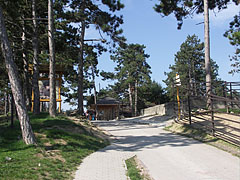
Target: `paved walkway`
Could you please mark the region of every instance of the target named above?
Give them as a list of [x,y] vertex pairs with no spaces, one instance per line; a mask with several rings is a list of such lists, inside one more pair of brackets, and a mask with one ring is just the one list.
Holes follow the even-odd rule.
[[151,124],[141,123],[142,119],[138,122],[137,119],[132,119],[124,121],[106,122],[98,122],[99,126],[114,135],[117,140],[109,146],[85,158],[83,162],[77,170],[75,178],[77,180],[127,180],[124,160],[135,155],[143,162],[153,179],[158,180],[236,180],[240,180],[240,162],[239,158],[235,157],[228,153],[213,147],[188,138],[176,135],[162,130],[162,128],[166,123],[165,118],[160,118],[148,117],[143,121]]

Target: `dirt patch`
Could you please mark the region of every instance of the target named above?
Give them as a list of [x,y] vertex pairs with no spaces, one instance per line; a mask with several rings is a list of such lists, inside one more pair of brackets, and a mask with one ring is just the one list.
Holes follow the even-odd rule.
[[92,135],[101,139],[102,139],[107,142],[111,142],[112,140],[111,135],[105,131],[101,129],[96,126],[94,126],[91,122],[87,122],[79,119],[75,117],[67,117],[72,120],[77,124],[81,125],[84,129],[87,132]]
[[45,156],[41,153],[37,153],[35,156],[38,158],[43,159],[44,157]]
[[56,139],[53,141],[57,144],[63,145],[67,145],[67,142],[65,140],[61,139]]
[[43,139],[44,137],[46,140],[46,135],[44,134],[35,132],[34,135],[39,138]]
[[47,129],[58,129],[69,133],[82,134],[84,133],[84,129],[82,129],[78,127],[70,126],[65,126],[63,127],[55,125],[54,126],[46,128]]
[[60,153],[62,152],[59,150],[48,150],[47,152],[46,150],[47,158],[49,158],[55,160],[60,160],[58,161],[65,162],[66,161],[61,155]]
[[44,151],[43,149],[42,153],[37,153],[35,156],[40,159],[49,159],[58,160],[62,162],[63,162],[67,161],[61,156],[61,151],[59,150],[46,150]]

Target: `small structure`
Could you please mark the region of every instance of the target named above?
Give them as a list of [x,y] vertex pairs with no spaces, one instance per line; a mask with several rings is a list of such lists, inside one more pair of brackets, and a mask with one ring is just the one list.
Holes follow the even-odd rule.
[[[119,105],[120,107],[119,101],[116,100],[116,99],[109,97],[105,97],[103,98],[98,100],[97,103],[98,116],[98,120],[112,120],[118,118],[119,118]],[[92,104],[91,107],[91,109],[95,109],[95,104]]]
[[[49,78],[49,65],[47,64],[43,64],[39,65],[39,83],[40,99],[41,105],[40,103],[41,109],[42,109],[45,102],[50,102],[50,97]],[[58,108],[59,114],[61,111],[61,101],[62,103],[61,94],[62,76],[62,75],[64,71],[63,67],[60,65],[56,65],[55,71],[56,73],[56,102],[59,102],[59,110]],[[31,110],[33,113],[33,108],[34,96],[33,89],[32,92],[32,106]],[[33,72],[33,66],[31,63],[29,66],[29,70],[32,74]]]

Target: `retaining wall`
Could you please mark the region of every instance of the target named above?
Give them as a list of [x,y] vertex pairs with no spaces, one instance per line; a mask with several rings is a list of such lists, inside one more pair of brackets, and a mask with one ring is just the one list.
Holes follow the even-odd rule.
[[147,108],[141,110],[141,115],[145,116],[150,115],[173,115],[174,113],[174,108],[173,103],[164,103],[166,104],[162,104]]

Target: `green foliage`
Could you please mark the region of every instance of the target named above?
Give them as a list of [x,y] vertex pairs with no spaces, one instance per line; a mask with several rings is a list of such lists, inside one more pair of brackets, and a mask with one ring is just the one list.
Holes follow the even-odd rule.
[[[54,0],[54,8],[55,42],[56,64],[60,64],[64,69],[64,78],[67,83],[67,86],[72,86],[72,91],[68,88],[63,88],[62,95],[66,96],[68,102],[74,103],[72,100],[76,99],[77,95],[77,73],[76,66],[78,65],[79,47],[79,41],[81,37],[81,23],[84,21],[86,25],[86,31],[90,28],[95,28],[97,32],[98,30],[100,35],[105,34],[108,42],[104,46],[102,42],[94,42],[94,45],[92,44],[85,43],[84,48],[84,80],[83,84],[85,92],[90,88],[92,88],[91,79],[90,64],[92,64],[94,68],[94,73],[98,74],[97,66],[98,62],[97,57],[112,47],[109,45],[115,45],[118,43],[122,43],[126,40],[121,36],[122,30],[120,26],[123,22],[122,16],[116,15],[116,11],[120,10],[125,6],[119,1],[109,1],[103,0],[99,2],[88,0],[83,1],[75,0],[71,1],[67,0]],[[22,77],[24,73],[24,68],[23,53],[25,51],[27,63],[32,64],[33,54],[32,45],[33,25],[31,17],[32,17],[32,1],[19,0],[13,1],[6,1],[0,0],[0,4],[3,10],[6,21],[6,26],[12,47],[14,52],[15,60]],[[38,0],[37,2],[37,8],[38,26],[37,32],[39,41],[39,64],[48,64],[48,44],[47,23],[48,1]],[[7,85],[8,78],[5,78],[6,74],[6,70],[4,68],[0,70],[0,85],[4,84]],[[23,41],[20,39],[25,31],[26,43],[23,48]]]
[[60,116],[55,118],[51,118],[46,114],[40,114],[40,116],[30,116],[32,126],[37,138],[38,146],[31,146],[25,145],[21,138],[21,133],[19,125],[19,122],[15,122],[14,128],[11,128],[4,123],[4,124],[0,122],[0,179],[41,179],[72,179],[72,173],[82,161],[84,157],[97,150],[107,145],[102,140],[92,136],[81,126],[63,116]]
[[[70,86],[72,91],[68,91],[63,95],[67,96],[66,102],[72,102],[78,98],[77,93],[78,88],[82,87],[85,94],[90,88],[90,92],[94,86],[93,77],[98,76],[98,71],[97,67],[99,54],[100,55],[108,50],[112,52],[112,47],[116,46],[116,44],[124,42],[124,37],[121,37],[122,31],[120,28],[120,26],[123,22],[122,16],[118,16],[115,12],[120,10],[125,6],[119,1],[108,1],[104,0],[100,1],[87,0],[83,1],[76,0],[68,1],[68,8],[64,8],[62,12],[61,21],[58,23],[64,27],[63,33],[68,35],[67,43],[70,43],[79,54],[76,55],[71,65],[71,67],[65,74],[65,78]],[[99,31],[99,35],[107,39],[107,42],[101,41],[102,42],[93,40],[92,43],[84,43],[90,39],[85,39],[83,32],[87,32],[89,28],[95,28],[96,31]],[[83,40],[83,67],[80,67],[80,62],[82,59],[80,55],[81,48],[79,48],[79,42]],[[78,82],[79,78],[77,77],[82,69],[84,73],[83,75],[84,77],[83,82]],[[78,69],[75,67],[78,66]]]
[[132,158],[128,159],[125,161],[127,166],[127,174],[130,178],[132,180],[143,180],[143,178],[140,174],[140,171],[137,167],[136,161],[135,160],[133,156]]
[[147,83],[140,87],[139,88],[139,108],[142,109],[150,106],[162,104],[168,102],[168,97],[165,92],[165,91],[159,83],[155,81],[151,81]]
[[[129,103],[128,97],[129,89],[130,86],[132,91],[137,89],[139,90],[141,86],[145,85],[145,84],[150,82],[151,67],[150,66],[146,61],[149,56],[149,55],[145,53],[145,47],[144,45],[136,44],[130,44],[123,47],[119,47],[110,58],[117,64],[115,68],[115,73],[111,73],[102,71],[100,74],[103,76],[103,80],[109,79],[116,80],[115,84],[110,86],[111,90],[114,92],[113,95],[118,95],[117,99],[120,99],[128,103]],[[136,83],[137,81],[137,85],[136,87]]]
[[[202,95],[205,91],[205,78],[204,55],[204,44],[200,42],[200,41],[196,35],[192,35],[187,37],[186,41],[181,44],[180,49],[175,55],[175,64],[169,66],[170,72],[164,72],[168,79],[164,80],[165,84],[166,82],[168,95],[171,100],[175,99],[176,95],[176,89],[174,86],[174,80],[176,76],[176,73],[180,75],[181,83],[182,85],[180,89],[180,93],[182,94],[186,94],[188,88],[189,90],[190,88],[192,95],[198,96],[196,95]],[[218,65],[212,59],[211,61],[211,67],[212,67],[211,71],[212,81],[217,83],[218,79],[217,80],[218,72]]]
[[236,109],[231,108],[227,109],[217,109],[218,112],[224,113],[228,113],[228,112],[236,114],[240,114],[240,109]]
[[129,83],[132,84],[137,80],[139,85],[149,81],[150,80],[150,76],[151,70],[150,72],[150,67],[146,60],[149,56],[149,55],[144,52],[145,47],[144,45],[136,44],[130,44],[123,48],[119,47],[115,53],[115,54],[111,56],[112,60],[118,64],[115,68],[116,73],[114,78],[119,81],[120,84],[123,89],[127,89]]
[[240,12],[238,15],[234,16],[234,19],[231,23],[230,21],[229,30],[225,32],[224,36],[228,38],[230,42],[230,44],[234,46],[236,50],[235,53],[230,59],[233,62],[231,66],[234,68],[228,73],[234,74],[235,73],[239,73],[240,71],[240,47],[239,49],[240,43]]
[[[116,81],[114,85],[110,85],[108,89],[102,90],[99,94],[99,96],[105,96],[107,95],[121,100],[125,104],[129,104],[129,85],[132,89],[132,91],[134,98],[133,99],[134,101],[135,96],[134,96],[136,87],[138,90],[138,101],[137,106],[138,110],[147,107],[167,102],[168,98],[165,93],[165,91],[160,84],[150,79],[150,67],[146,60],[150,56],[144,52],[145,46],[137,44],[130,44],[123,47],[119,47],[115,53],[115,54],[111,56],[112,60],[117,63],[115,69],[115,73],[102,71],[100,74],[103,78],[103,80],[111,79]],[[135,87],[136,80],[138,85]]]
[[[178,29],[181,29],[181,27],[183,23],[183,19],[187,18],[188,17],[192,17],[196,12],[196,14],[200,14],[204,12],[203,1],[204,0],[159,0],[159,3],[154,5],[156,6],[154,7],[155,11],[159,13],[163,16],[169,16],[170,14],[174,14],[178,23]],[[229,0],[208,0],[209,8],[211,10],[215,9],[216,8],[219,10],[226,9],[228,4],[231,1]],[[238,4],[238,0],[232,0],[236,5]]]

